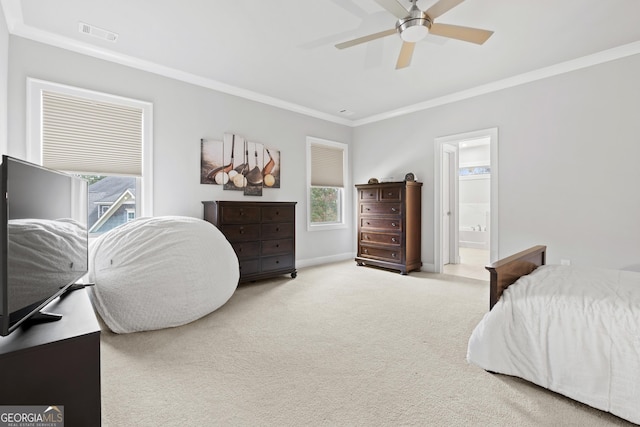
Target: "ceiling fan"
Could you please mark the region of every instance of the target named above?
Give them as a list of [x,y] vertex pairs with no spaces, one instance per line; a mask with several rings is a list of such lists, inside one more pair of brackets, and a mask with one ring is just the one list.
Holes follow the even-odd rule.
[[435,23],[434,20],[454,7],[460,4],[463,0],[440,0],[425,11],[420,10],[416,4],[418,0],[410,0],[413,4],[408,11],[398,0],[374,0],[381,6],[398,18],[395,28],[361,37],[335,45],[339,50],[398,33],[403,41],[402,47],[396,65],[396,69],[406,68],[410,64],[416,42],[420,41],[429,33],[436,35],[460,40],[477,44],[482,44],[492,35],[493,31],[454,25]]

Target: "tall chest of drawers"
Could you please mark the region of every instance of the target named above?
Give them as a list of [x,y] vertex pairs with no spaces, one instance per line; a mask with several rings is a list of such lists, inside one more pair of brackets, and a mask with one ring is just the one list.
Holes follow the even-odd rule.
[[204,219],[214,225],[223,233],[234,249],[238,257],[240,268],[240,283],[262,279],[284,274],[290,274],[293,279],[297,274],[295,266],[295,202],[251,202],[229,201],[204,201]]
[[422,183],[416,182],[392,182],[386,183],[356,185],[358,201],[358,244],[357,255],[355,259],[358,265],[371,265],[400,271],[404,275],[413,270],[419,270],[422,265],[421,258],[421,193]]

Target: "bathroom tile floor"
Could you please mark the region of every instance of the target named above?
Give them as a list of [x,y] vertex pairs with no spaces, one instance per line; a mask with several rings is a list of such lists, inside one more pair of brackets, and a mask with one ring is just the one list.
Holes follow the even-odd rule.
[[490,259],[488,250],[469,248],[464,248],[460,247],[459,250],[461,264],[448,264],[444,266],[444,273],[447,274],[488,281],[489,279],[489,273],[485,268]]

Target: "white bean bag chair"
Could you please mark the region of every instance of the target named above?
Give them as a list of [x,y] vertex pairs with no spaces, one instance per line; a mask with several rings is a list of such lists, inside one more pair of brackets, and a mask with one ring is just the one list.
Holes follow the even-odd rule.
[[236,254],[230,244],[217,228],[204,220],[189,217],[165,216],[139,218],[108,231],[97,238],[90,246],[88,280],[96,284],[88,291],[94,306],[106,325],[115,333],[126,333],[178,326],[194,321],[214,311],[227,302],[237,288],[239,277],[239,266]]

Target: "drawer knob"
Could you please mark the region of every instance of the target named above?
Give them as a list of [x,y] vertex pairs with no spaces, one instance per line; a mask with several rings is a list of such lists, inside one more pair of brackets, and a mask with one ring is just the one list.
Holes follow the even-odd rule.
[[368,253],[368,249],[363,249],[363,253]]
[[278,248],[281,246],[278,244],[275,245],[277,249]]
[[390,239],[392,240],[391,241],[395,243],[396,241],[397,243],[397,239],[394,237]]
[[398,225],[394,222],[391,223],[392,227],[396,227]]
[[391,209],[392,212],[397,212],[397,208],[393,207]]
[[397,256],[395,255],[397,254],[393,253],[390,255],[394,258]]
[[277,261],[274,263],[279,264],[279,260],[275,260]]
[[369,196],[372,197],[375,195],[372,193],[370,193]]
[[276,227],[276,230],[277,232],[281,230],[280,229],[279,227]]
[[390,192],[389,191],[388,196],[392,196],[393,194],[394,193]]

